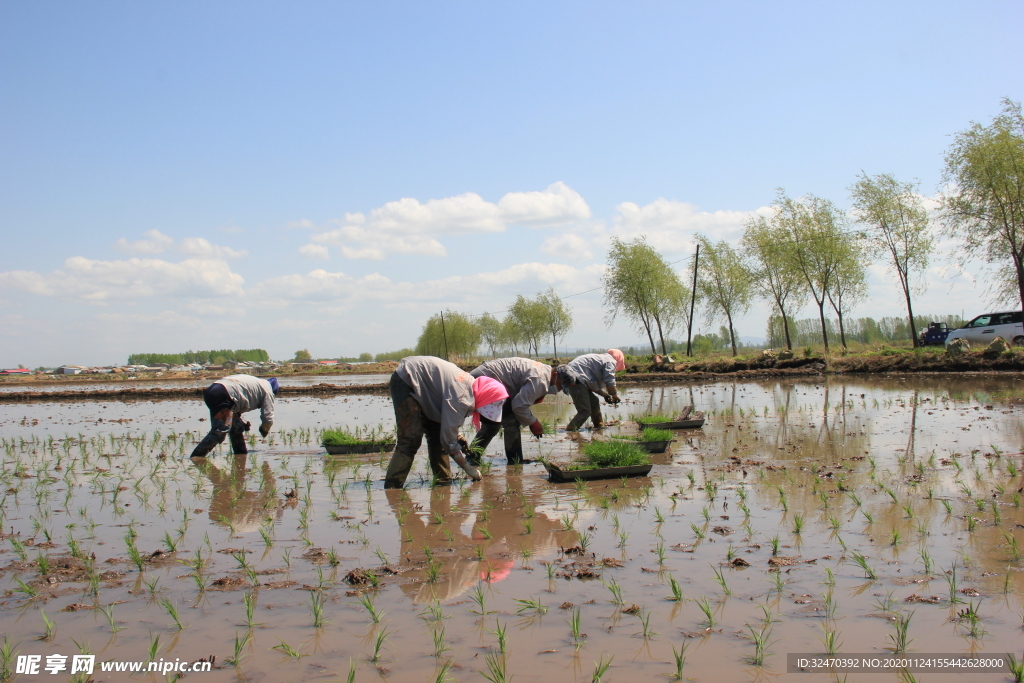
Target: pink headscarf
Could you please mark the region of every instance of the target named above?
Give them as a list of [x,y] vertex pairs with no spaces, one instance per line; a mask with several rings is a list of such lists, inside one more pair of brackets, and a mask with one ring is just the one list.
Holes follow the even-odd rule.
[[612,356],[616,363],[615,368],[616,372],[621,371],[625,369],[625,362],[624,355],[622,351],[618,349],[608,349],[607,354]]
[[473,411],[472,420],[474,426],[478,431],[481,426],[480,419],[479,408],[508,398],[508,393],[504,386],[499,381],[489,377],[482,376],[475,379],[472,386],[475,402],[475,407],[478,409]]

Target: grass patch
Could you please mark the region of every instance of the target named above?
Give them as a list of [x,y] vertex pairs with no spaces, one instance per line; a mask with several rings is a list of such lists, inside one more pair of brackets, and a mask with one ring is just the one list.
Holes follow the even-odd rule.
[[635,442],[639,441],[646,442],[653,442],[668,441],[672,440],[674,436],[674,432],[670,430],[650,428],[644,428],[639,438],[632,435],[613,435],[609,438],[625,441],[630,441]]
[[368,430],[352,430],[342,427],[342,428],[326,430],[321,434],[321,443],[325,446],[359,445],[383,443],[394,440],[394,435],[385,432],[380,428]]
[[647,415],[638,416],[634,418],[637,422],[641,424],[664,423],[677,421],[674,416],[670,416],[657,414]]
[[651,464],[648,453],[633,443],[623,440],[592,442],[582,449],[584,460],[571,463],[562,469],[567,470],[600,469],[604,468],[638,466]]

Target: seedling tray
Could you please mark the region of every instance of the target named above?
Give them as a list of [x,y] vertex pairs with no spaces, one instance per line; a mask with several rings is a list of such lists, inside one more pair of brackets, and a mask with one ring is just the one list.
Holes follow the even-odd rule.
[[706,420],[702,417],[697,419],[692,419],[677,421],[655,423],[645,422],[637,422],[641,429],[645,428],[664,429],[694,429],[701,428]]
[[326,445],[325,448],[330,455],[364,454],[389,452],[394,450],[396,442],[391,441],[387,442],[377,442],[354,444]]
[[641,476],[647,476],[654,465],[649,464],[634,466],[591,469],[569,470],[563,470],[557,464],[545,463],[544,465],[548,472],[550,481],[555,482],[572,482],[576,480],[589,480]]

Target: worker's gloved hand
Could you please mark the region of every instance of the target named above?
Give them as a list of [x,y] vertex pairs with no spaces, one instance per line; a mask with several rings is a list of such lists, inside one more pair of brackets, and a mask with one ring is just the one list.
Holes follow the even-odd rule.
[[531,432],[535,437],[540,438],[544,433],[544,428],[540,420],[536,420],[528,426]]
[[608,388],[608,394],[606,397],[606,403],[613,405],[617,405],[621,400],[618,395],[616,388],[613,386]]
[[262,437],[266,438],[269,434],[271,430],[271,424],[267,423],[262,423],[259,429],[259,431]]
[[241,425],[240,431],[246,432],[250,431],[251,425],[248,421],[243,420],[239,417],[240,418],[236,418]]

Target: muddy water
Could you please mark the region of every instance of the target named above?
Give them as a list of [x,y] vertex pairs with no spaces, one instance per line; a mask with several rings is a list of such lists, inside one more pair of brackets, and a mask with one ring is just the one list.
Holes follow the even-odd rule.
[[[200,402],[1,405],[0,426],[4,448],[0,629],[21,654],[77,654],[81,645],[103,661],[156,659],[189,661],[215,654],[217,668],[195,680],[345,680],[353,664],[357,681],[483,680],[489,661],[520,681],[591,680],[597,662],[613,657],[603,681],[669,680],[684,646],[683,678],[706,681],[763,679],[833,680],[824,674],[786,674],[786,652],[825,652],[824,634],[832,632],[841,652],[891,654],[899,621],[908,617],[909,653],[1002,653],[1021,649],[1022,573],[1021,451],[1024,438],[1019,379],[945,378],[720,384],[630,389],[609,419],[646,411],[670,413],[692,403],[709,416],[702,431],[679,431],[669,453],[657,456],[650,478],[552,485],[538,464],[506,468],[498,438],[490,447],[491,471],[484,481],[431,489],[422,453],[404,493],[380,489],[387,456],[327,457],[315,443],[318,428],[394,424],[388,401],[380,396],[287,399],[279,405],[274,439],[243,458],[222,452],[202,468],[182,460],[207,427]],[[527,441],[527,458],[569,456],[578,445],[561,434]],[[538,407],[542,417],[563,424],[573,413],[565,399]],[[918,674],[918,680],[1005,680],[1005,675]],[[345,580],[355,570],[373,570],[378,588]],[[757,666],[751,629],[767,641],[764,663]],[[95,673],[96,680],[127,680],[127,674]],[[41,610],[54,625],[50,640],[35,640],[47,634]]]

